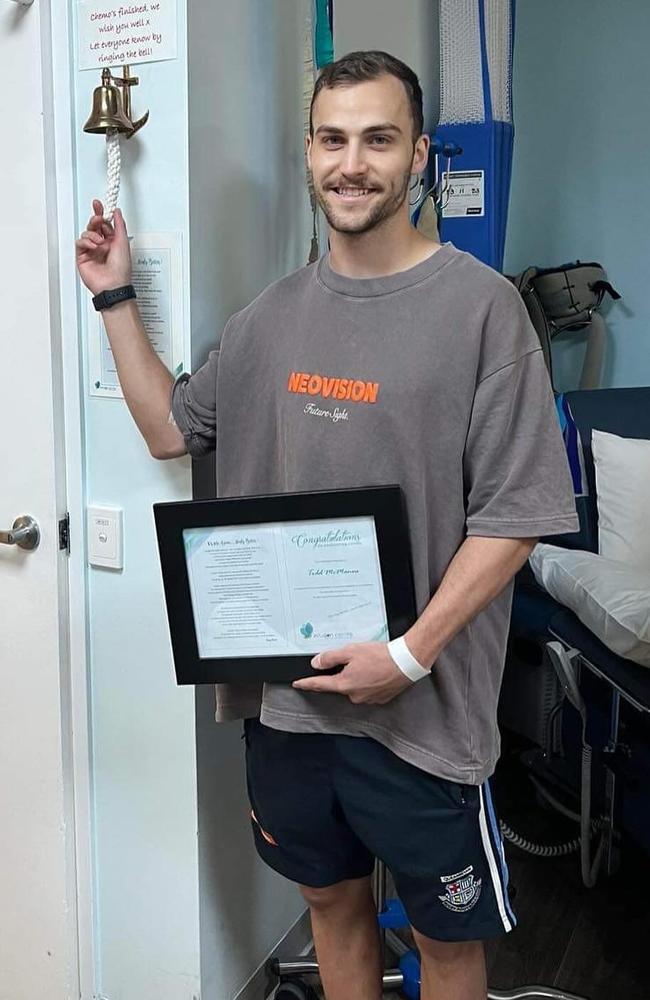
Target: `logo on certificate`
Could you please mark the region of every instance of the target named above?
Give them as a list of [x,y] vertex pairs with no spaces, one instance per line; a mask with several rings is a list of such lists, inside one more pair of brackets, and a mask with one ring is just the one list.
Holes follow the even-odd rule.
[[300,632],[303,637],[307,639],[311,638],[313,634],[313,626],[309,621],[300,626]]

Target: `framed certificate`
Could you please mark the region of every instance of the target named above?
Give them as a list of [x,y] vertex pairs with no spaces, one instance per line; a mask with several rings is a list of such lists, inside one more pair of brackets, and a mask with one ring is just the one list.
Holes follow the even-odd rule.
[[385,641],[403,633],[415,621],[415,605],[406,514],[400,486],[383,486],[370,488],[154,504],[154,513],[176,674],[179,685],[250,680],[285,682],[318,673],[309,662],[317,652],[354,642]]

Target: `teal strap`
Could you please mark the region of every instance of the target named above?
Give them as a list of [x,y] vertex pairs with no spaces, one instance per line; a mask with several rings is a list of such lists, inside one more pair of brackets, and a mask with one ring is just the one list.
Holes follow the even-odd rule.
[[315,51],[316,65],[318,69],[334,61],[333,40],[329,17],[328,0],[315,0]]

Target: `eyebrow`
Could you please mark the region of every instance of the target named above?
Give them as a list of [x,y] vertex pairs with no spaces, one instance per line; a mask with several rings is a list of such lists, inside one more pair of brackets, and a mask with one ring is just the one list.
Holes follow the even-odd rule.
[[[370,126],[363,130],[362,135],[371,134],[377,132],[396,132],[401,134],[401,129],[393,123],[384,123]],[[343,134],[345,130],[337,126],[325,124],[317,127],[315,134],[317,135],[324,132],[340,134]]]

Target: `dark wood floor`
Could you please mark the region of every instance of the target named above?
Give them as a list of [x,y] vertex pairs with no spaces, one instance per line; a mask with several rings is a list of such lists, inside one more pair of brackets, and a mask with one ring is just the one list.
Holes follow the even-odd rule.
[[[520,984],[535,983],[552,986],[595,1000],[650,1000],[650,858],[629,844],[622,845],[620,870],[609,878],[603,877],[592,890],[584,888],[580,874],[580,860],[577,854],[557,859],[536,858],[506,843],[506,853],[514,894],[513,903],[519,924],[511,934],[487,945],[490,988],[509,990]],[[526,837],[548,843],[573,838],[578,826],[542,809],[528,790],[517,778],[516,769],[509,768],[495,782],[501,816]]]
[[[555,859],[537,858],[506,842],[506,856],[510,873],[512,903],[519,923],[513,932],[486,944],[489,986],[496,990],[511,990],[524,985],[547,985],[593,1000],[650,1000],[650,858],[629,844],[622,845],[620,870],[613,876],[601,879],[593,890],[586,889],[582,883],[578,853]],[[522,768],[504,757],[492,784],[503,820],[527,839],[544,843],[562,842],[576,837],[578,826],[541,805]]]
[[487,945],[489,980],[492,989],[511,989],[518,985],[532,983],[554,986],[596,1000],[647,1000],[650,996],[650,917],[648,907],[650,880],[647,868],[626,864],[627,872],[622,869],[612,882],[587,891],[576,876],[577,857],[553,861],[523,857],[516,848],[507,853],[512,880],[517,889],[514,904],[519,922],[517,928],[505,938]]

